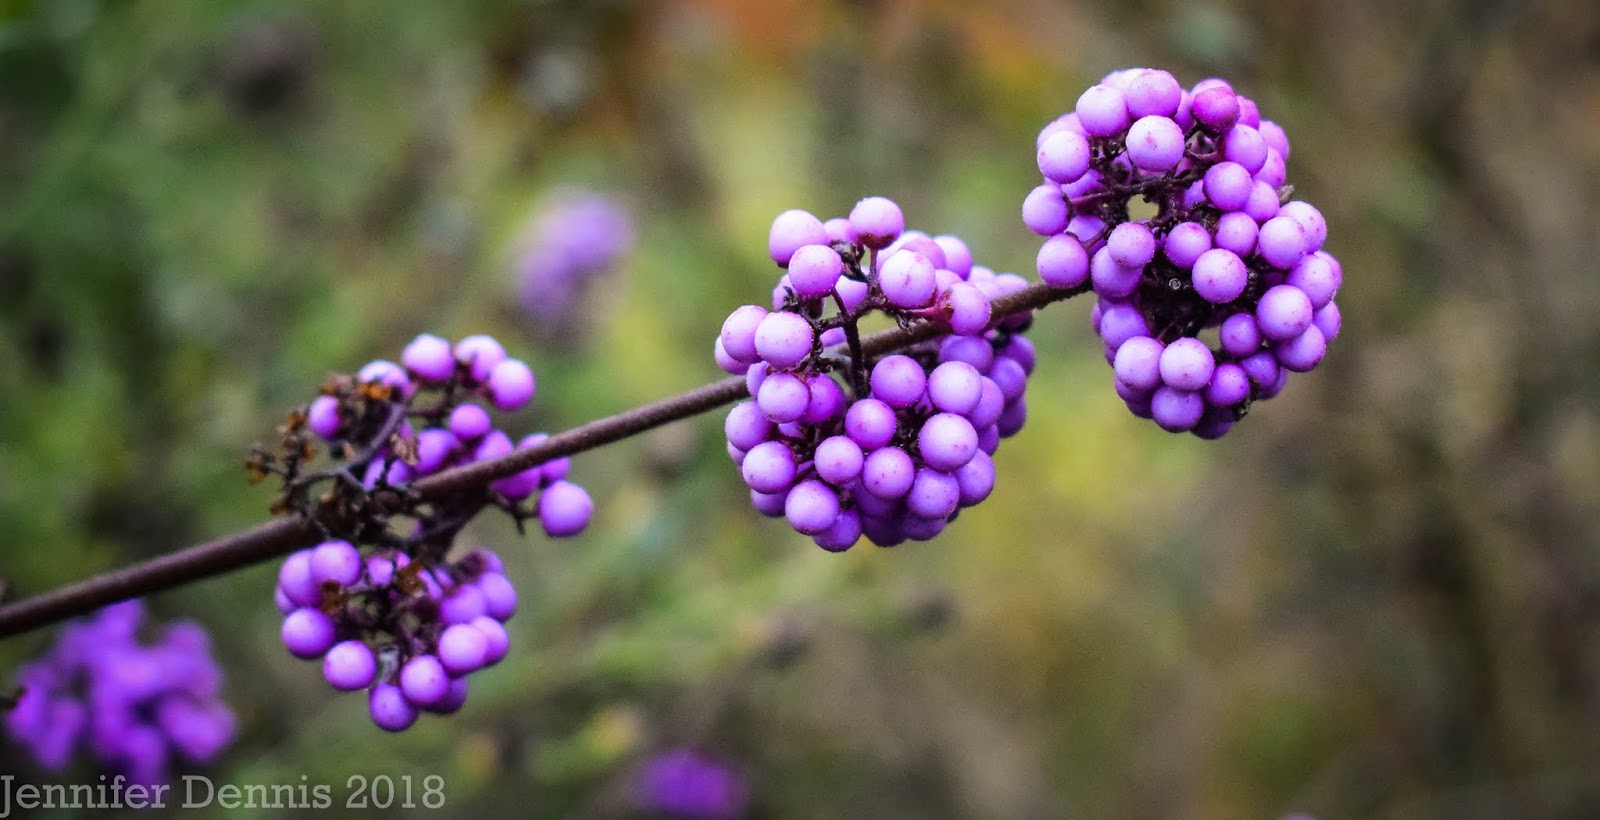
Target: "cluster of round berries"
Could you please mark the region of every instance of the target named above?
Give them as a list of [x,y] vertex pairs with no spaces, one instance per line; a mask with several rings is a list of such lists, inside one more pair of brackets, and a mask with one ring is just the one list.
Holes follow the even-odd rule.
[[231,743],[237,727],[233,711],[219,699],[223,676],[211,656],[208,634],[196,623],[185,621],[170,623],[153,643],[141,643],[138,636],[145,611],[138,600],[108,606],[89,619],[66,625],[45,657],[21,667],[17,680],[23,690],[5,720],[9,731],[45,769],[60,770],[68,764],[80,739],[107,770],[127,776],[134,783],[150,786],[167,783],[169,765],[174,755],[194,765],[209,762]]
[[[1110,74],[1080,97],[1074,110],[1046,126],[1037,140],[1038,166],[1046,181],[1027,196],[1022,211],[1027,227],[1047,238],[1037,257],[1038,272],[1046,283],[1066,288],[1090,284],[1100,299],[1091,316],[1116,374],[1116,389],[1132,411],[1172,432],[1192,431],[1203,439],[1223,436],[1254,402],[1279,394],[1289,373],[1313,370],[1340,329],[1340,313],[1333,299],[1343,279],[1340,263],[1322,248],[1328,230],[1323,216],[1309,203],[1288,200],[1285,165],[1290,146],[1283,130],[1222,79],[1208,79],[1185,91],[1165,70],[1131,69]],[[1131,220],[1128,205],[1136,196],[1155,206],[1154,217]],[[1216,327],[1216,349],[1196,337]]]
[[[492,482],[486,490],[414,504],[405,484],[446,469],[500,458],[548,438],[543,434],[528,435],[518,443],[494,425],[485,406],[468,399],[476,394],[498,410],[515,411],[529,403],[536,389],[532,371],[489,336],[471,336],[454,343],[425,333],[406,346],[399,364],[380,360],[364,366],[353,379],[335,379],[301,416],[304,427],[325,440],[347,465],[334,473],[373,492],[389,489],[412,502],[403,513],[415,520],[407,536],[379,509],[368,516],[359,505],[349,540],[333,539],[287,557],[281,569],[275,600],[285,616],[281,637],[291,653],[303,659],[323,658],[325,679],[339,691],[369,689],[370,716],[379,727],[393,732],[409,728],[421,710],[448,715],[465,701],[467,674],[500,661],[509,645],[502,623],[515,611],[516,595],[495,554],[478,550],[453,563],[446,558],[460,530],[487,506],[499,507],[519,523],[535,518],[550,537],[575,536],[587,526],[594,508],[587,491],[566,479],[571,460],[559,458]],[[286,484],[295,489],[305,477],[287,468]]]
[[[965,508],[986,499],[996,481],[992,456],[1000,440],[1019,431],[1027,414],[1023,395],[1034,361],[1032,345],[1021,336],[1032,316],[1019,313],[991,322],[991,299],[1027,287],[1024,278],[975,266],[969,248],[957,238],[906,231],[901,209],[887,198],[871,197],[859,202],[848,217],[823,221],[802,210],[786,211],[774,221],[769,240],[770,257],[787,271],[773,293],[772,309],[745,304],[727,318],[715,345],[716,360],[727,372],[746,375],[751,399],[732,408],[725,423],[729,454],[741,469],[755,507],[768,516],[785,516],[794,528],[831,552],[848,549],[863,535],[881,547],[934,537]],[[905,326],[914,321],[932,322],[949,333],[893,354],[875,358],[862,348],[859,321],[877,311]]]
[[369,690],[370,717],[379,728],[396,733],[412,726],[421,711],[451,715],[466,702],[469,674],[500,662],[510,643],[503,623],[515,613],[518,597],[495,553],[480,549],[453,563],[421,560],[396,549],[379,549],[365,557],[349,542],[330,541],[290,555],[281,567],[275,597],[284,618],[282,640],[292,655],[307,660],[322,658],[325,680],[339,691]]
[[[350,452],[369,451],[360,479],[368,489],[399,485],[450,468],[505,457],[519,447],[534,446],[549,437],[539,432],[517,441],[495,426],[485,406],[463,398],[476,393],[500,411],[517,411],[529,403],[535,392],[535,376],[526,364],[508,356],[498,341],[486,335],[468,336],[453,345],[439,336],[422,334],[405,347],[399,365],[383,359],[369,363],[357,373],[354,387],[335,382],[306,409],[305,422],[310,431],[336,447],[347,446]],[[496,502],[519,519],[535,516],[550,537],[574,536],[587,525],[594,507],[585,489],[566,480],[571,460],[563,457],[491,483]],[[418,401],[426,390],[438,393],[437,401],[424,405]],[[525,509],[519,506],[537,493],[537,501]],[[426,521],[420,521],[419,530],[426,531]]]
[[559,195],[541,211],[516,259],[520,301],[534,322],[534,329],[547,337],[578,330],[582,300],[591,283],[611,272],[634,242],[633,219],[621,202],[607,195],[574,190]]

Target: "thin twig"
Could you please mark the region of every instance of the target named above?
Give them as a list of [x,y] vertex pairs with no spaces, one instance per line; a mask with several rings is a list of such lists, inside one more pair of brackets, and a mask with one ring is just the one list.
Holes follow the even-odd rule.
[[[114,602],[144,596],[276,558],[317,541],[315,525],[298,516],[276,519],[233,534],[40,593],[0,607],[0,638],[15,635],[96,610]],[[632,410],[583,424],[501,458],[449,470],[416,481],[412,486],[423,501],[435,501],[487,486],[491,482],[563,456],[577,454],[718,408],[748,396],[744,377],[731,377]],[[1063,289],[1037,284],[994,300],[994,318],[1040,307],[1086,293],[1089,287]],[[921,342],[949,332],[935,323],[923,322],[906,329],[890,329],[861,340],[863,354],[872,356]]]

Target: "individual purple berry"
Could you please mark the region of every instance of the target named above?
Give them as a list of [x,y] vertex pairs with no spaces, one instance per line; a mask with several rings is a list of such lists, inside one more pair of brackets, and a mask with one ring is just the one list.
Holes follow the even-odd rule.
[[1200,89],[1197,85],[1192,97],[1191,113],[1195,121],[1214,134],[1222,134],[1232,129],[1239,118],[1239,104],[1236,96],[1231,89],[1221,86]]
[[886,446],[892,439],[897,429],[897,422],[894,408],[879,399],[869,398],[858,401],[846,412],[845,425],[846,434],[865,451],[872,451]]
[[401,732],[413,725],[418,717],[418,710],[402,692],[401,687],[385,683],[379,683],[369,692],[369,713],[375,725],[387,732]]
[[1162,382],[1160,363],[1165,346],[1158,340],[1147,336],[1139,336],[1128,339],[1117,350],[1113,364],[1117,378],[1125,384],[1143,391],[1152,390]]
[[479,577],[475,583],[483,599],[485,613],[497,621],[504,622],[514,615],[517,607],[518,597],[514,587],[506,577],[498,571],[488,571]]
[[1219,332],[1219,339],[1222,347],[1229,355],[1240,357],[1251,355],[1260,349],[1262,337],[1253,314],[1249,313],[1239,313],[1230,316],[1222,322]]
[[1204,176],[1204,192],[1207,199],[1220,210],[1225,212],[1242,210],[1248,201],[1254,181],[1249,171],[1237,163],[1229,161],[1220,163],[1210,168]]
[[755,341],[757,327],[768,314],[767,310],[755,305],[744,305],[734,310],[724,322],[719,337],[724,351],[735,360],[747,364],[754,364],[762,359],[756,348]]
[[814,459],[814,468],[821,479],[835,486],[843,486],[856,479],[860,474],[865,457],[861,446],[847,435],[835,435],[824,440],[817,446]]
[[1210,381],[1205,390],[1204,396],[1208,403],[1218,407],[1235,405],[1247,399],[1251,390],[1248,376],[1242,367],[1233,363],[1224,363],[1216,366]]
[[909,408],[923,397],[926,385],[926,377],[920,365],[907,356],[896,354],[883,358],[872,369],[870,380],[874,397],[894,408]]
[[839,501],[834,491],[821,481],[810,480],[801,482],[790,491],[785,501],[785,514],[791,526],[800,533],[814,535],[821,533],[831,527],[839,513]]
[[1136,72],[1129,78],[1122,89],[1129,112],[1134,117],[1155,116],[1165,118],[1174,116],[1179,110],[1183,96],[1183,88],[1169,72],[1155,69],[1144,69]]
[[919,469],[905,500],[908,511],[915,515],[927,518],[946,518],[958,508],[961,497],[959,481],[949,473],[930,468]]
[[488,646],[483,632],[466,623],[457,623],[446,628],[439,638],[438,647],[439,662],[450,675],[458,677],[481,669],[486,661]]
[[1255,250],[1259,231],[1256,221],[1242,210],[1224,214],[1218,219],[1214,234],[1213,241],[1216,248],[1223,249],[1241,257],[1247,257]]
[[1314,324],[1309,326],[1298,336],[1292,339],[1280,342],[1274,346],[1274,352],[1282,367],[1291,372],[1309,372],[1321,362],[1327,350],[1326,341],[1321,331]]
[[810,401],[811,395],[808,385],[799,377],[791,373],[773,373],[763,381],[756,398],[756,404],[767,418],[774,423],[785,423],[799,420],[804,414]]
[[310,570],[312,579],[319,584],[330,581],[345,586],[355,584],[361,576],[363,567],[361,557],[355,547],[348,542],[336,540],[323,543],[312,549],[310,556]]
[[1126,140],[1127,156],[1134,166],[1146,171],[1165,172],[1175,168],[1184,155],[1185,139],[1181,128],[1171,118],[1152,115],[1140,118],[1129,128]]
[[309,608],[302,608],[290,613],[285,619],[281,632],[282,639],[287,649],[295,656],[302,659],[312,659],[322,656],[335,642],[335,627],[331,619],[321,611]]
[[862,534],[861,520],[857,511],[846,509],[840,511],[833,524],[826,530],[814,536],[813,540],[822,548],[831,552],[842,552],[853,546],[860,538]]
[[741,450],[747,451],[768,438],[774,425],[753,400],[738,404],[730,410],[724,425],[725,435],[729,443]]
[[1269,220],[1261,226],[1258,242],[1258,251],[1261,257],[1276,269],[1287,270],[1293,268],[1309,251],[1305,232],[1301,225],[1291,217],[1282,215],[1280,210],[1280,215]]
[[1333,257],[1321,251],[1306,256],[1290,270],[1284,283],[1299,289],[1306,294],[1314,309],[1320,309],[1333,299],[1342,283],[1342,272]]
[[508,358],[506,352],[498,341],[486,335],[475,335],[462,338],[454,347],[455,360],[467,366],[468,373],[474,382],[481,383],[487,379],[493,367]]
[[376,658],[369,647],[360,641],[350,640],[341,642],[330,648],[324,658],[324,676],[330,685],[341,691],[355,691],[370,686],[375,678],[377,670]]
[[1133,306],[1123,303],[1112,303],[1103,309],[1100,324],[1099,332],[1106,345],[1114,350],[1131,337],[1150,335],[1150,329],[1144,317]]
[[967,463],[978,449],[977,433],[969,420],[953,413],[938,413],[928,419],[923,425],[918,438],[919,447],[923,459],[930,467],[945,472],[950,472]]
[[748,450],[741,466],[743,476],[750,489],[765,493],[775,493],[786,491],[793,483],[797,469],[793,454],[784,443],[777,441],[766,441]]
[[1195,427],[1199,422],[1205,410],[1205,401],[1199,393],[1165,386],[1156,389],[1151,398],[1151,412],[1153,420],[1167,432],[1185,432]]
[[318,397],[311,402],[307,411],[307,424],[313,433],[326,441],[331,441],[337,437],[343,424],[339,414],[339,400],[332,396],[324,395]]
[[455,361],[451,345],[447,340],[433,334],[421,334],[408,344],[402,353],[401,362],[409,372],[425,383],[441,383],[450,379],[455,369]]
[[1303,291],[1289,285],[1278,285],[1268,290],[1261,298],[1256,311],[1257,324],[1263,336],[1273,341],[1285,341],[1300,335],[1311,323],[1314,312],[1310,300]]
[[883,499],[895,499],[903,497],[909,490],[916,474],[916,467],[910,456],[900,449],[892,447],[885,447],[869,453],[864,462],[861,482],[867,491]]
[[300,607],[314,607],[320,605],[321,593],[319,581],[313,576],[310,550],[300,550],[290,555],[279,569],[278,589],[283,592],[286,598]]
[[588,494],[581,486],[564,480],[552,483],[541,492],[538,503],[538,513],[541,525],[549,537],[557,538],[573,536],[583,531],[588,524],[593,513],[593,503]]
[[1025,224],[1030,230],[1041,236],[1052,236],[1067,230],[1072,217],[1070,208],[1058,185],[1046,184],[1034,188],[1025,199],[1022,206],[1022,217]]
[[782,213],[774,220],[769,235],[769,253],[773,261],[780,266],[788,266],[795,252],[806,245],[826,245],[829,241],[827,231],[817,217],[803,210],[793,209]]
[[411,657],[401,668],[398,678],[400,691],[409,703],[416,706],[426,706],[437,702],[445,696],[449,683],[449,676],[442,662],[437,656],[429,654],[422,654]]
[[1143,267],[1130,267],[1119,264],[1112,256],[1108,248],[1100,248],[1091,259],[1090,268],[1093,287],[1096,293],[1106,298],[1122,298],[1130,295],[1136,290],[1143,275]]
[[465,403],[453,409],[448,420],[448,430],[461,442],[476,442],[492,429],[493,424],[487,412],[479,404]]
[[1215,365],[1215,358],[1203,342],[1191,337],[1176,339],[1165,348],[1161,355],[1159,364],[1162,380],[1166,385],[1179,390],[1192,391],[1203,389],[1210,381]]
[[1120,225],[1112,231],[1106,241],[1106,251],[1118,265],[1133,268],[1141,268],[1149,263],[1154,257],[1157,245],[1154,235],[1144,224],[1136,222],[1128,222]]
[[1056,287],[1067,288],[1080,287],[1089,277],[1089,257],[1079,239],[1071,235],[1062,234],[1050,237],[1041,247],[1037,259],[1037,269],[1041,279],[1046,283]]
[[1232,251],[1221,248],[1213,248],[1200,256],[1193,265],[1192,279],[1196,293],[1208,302],[1215,304],[1224,304],[1234,301],[1243,293],[1249,282],[1249,272],[1243,260]]
[[928,376],[926,389],[929,400],[938,410],[959,415],[965,415],[975,408],[982,396],[983,376],[972,366],[963,362],[946,362],[935,368]]
[[902,250],[893,254],[884,262],[878,275],[879,285],[885,298],[898,307],[909,309],[925,307],[933,301],[936,289],[935,269],[933,263],[921,254],[913,251]]
[[905,231],[905,219],[899,206],[887,198],[875,196],[865,198],[858,202],[851,211],[849,221],[856,231],[860,242],[868,248],[880,250],[889,246]]
[[811,326],[804,318],[796,314],[783,312],[773,312],[763,318],[757,328],[755,342],[756,351],[764,361],[776,368],[790,368],[810,356],[815,339]]
[[818,298],[831,293],[843,272],[843,262],[838,253],[826,245],[806,245],[796,251],[790,260],[788,277],[796,293],[803,298]]
[[1040,144],[1038,152],[1038,167],[1044,177],[1056,183],[1070,183],[1080,178],[1088,171],[1091,156],[1089,142],[1085,136],[1070,130],[1059,130]]
[[1267,145],[1256,130],[1251,126],[1239,124],[1229,131],[1224,138],[1224,154],[1228,160],[1239,164],[1252,175],[1259,171],[1265,162],[1267,155]]
[[1275,188],[1265,182],[1261,181],[1258,176],[1257,180],[1253,183],[1250,195],[1242,212],[1258,224],[1263,223],[1277,215],[1280,209],[1279,197]]
[[426,475],[440,470],[448,460],[458,449],[460,445],[455,435],[446,428],[428,428],[418,433],[416,439],[417,462],[413,468],[418,475]]
[[1210,234],[1203,225],[1193,222],[1185,222],[1177,224],[1169,231],[1163,243],[1162,249],[1167,258],[1172,264],[1181,269],[1191,269],[1201,255],[1212,248],[1212,240]]
[[992,309],[990,299],[977,287],[965,282],[957,281],[939,297],[939,306],[948,317],[947,321],[952,333],[967,336],[977,336],[987,329],[991,321]]
[[508,358],[495,365],[490,371],[486,385],[491,400],[498,409],[506,411],[514,411],[520,409],[530,401],[535,393],[536,387],[534,375],[529,367],[519,360]]
[[1097,85],[1086,90],[1077,102],[1075,111],[1079,123],[1088,136],[1109,137],[1120,133],[1129,125],[1129,113],[1124,95],[1115,88],[1107,85]]

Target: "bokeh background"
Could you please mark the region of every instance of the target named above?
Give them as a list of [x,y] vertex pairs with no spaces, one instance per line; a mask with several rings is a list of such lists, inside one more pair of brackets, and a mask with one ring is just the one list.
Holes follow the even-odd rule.
[[[749,509],[713,414],[583,456],[573,470],[599,504],[583,537],[555,543],[486,517],[469,538],[504,551],[523,595],[509,660],[479,677],[464,712],[389,737],[279,646],[268,565],[154,597],[157,615],[197,617],[214,631],[242,738],[207,774],[219,783],[331,782],[338,794],[351,774],[447,778],[446,816],[631,817],[637,768],[659,750],[690,747],[728,762],[748,785],[750,817],[1589,817],[1600,807],[1600,130],[1600,7],[1580,1],[962,2],[956,0],[384,3],[12,1],[0,6],[0,577],[21,595],[256,523],[272,493],[246,485],[242,454],[329,373],[393,354],[416,333],[494,332],[536,366],[542,392],[512,430],[560,429],[709,381],[712,336],[730,308],[763,298],[778,274],[764,255],[768,221],[789,206],[838,215],[867,193],[895,196],[915,226],[965,236],[984,265],[1031,274],[1038,241],[1019,223],[1019,204],[1034,180],[1033,135],[1108,70],[1141,64],[1232,80],[1291,135],[1290,183],[1329,216],[1329,248],[1344,261],[1344,331],[1325,363],[1215,444],[1166,434],[1130,416],[1115,395],[1081,301],[1041,313],[1029,428],[1000,451],[998,492],[933,542],[831,555]],[[516,299],[515,251],[543,202],[574,186],[619,197],[634,214],[637,244],[561,334],[535,327]],[[0,644],[0,672],[45,646],[43,633]],[[8,747],[0,771],[40,779]]]

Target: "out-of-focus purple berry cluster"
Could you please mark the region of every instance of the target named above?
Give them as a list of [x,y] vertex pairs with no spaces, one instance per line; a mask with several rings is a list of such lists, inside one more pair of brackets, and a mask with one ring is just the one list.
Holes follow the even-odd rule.
[[[422,710],[446,715],[461,708],[467,693],[466,676],[503,658],[509,643],[503,623],[515,611],[517,595],[495,554],[478,550],[454,562],[448,558],[460,530],[486,507],[510,513],[519,526],[534,518],[551,538],[581,533],[592,516],[593,504],[585,489],[566,479],[571,459],[556,459],[493,482],[485,489],[418,503],[407,483],[455,467],[501,458],[548,437],[537,433],[517,441],[495,426],[484,403],[504,412],[522,409],[536,393],[533,373],[490,336],[470,336],[455,343],[425,333],[406,346],[399,363],[375,360],[352,378],[333,378],[309,407],[286,425],[284,454],[269,461],[259,451],[253,468],[284,475],[288,508],[305,500],[307,481],[332,481],[328,504],[341,492],[354,496],[346,510],[335,509],[333,519],[346,519],[348,533],[287,557],[281,568],[275,601],[285,616],[281,637],[291,653],[303,659],[322,659],[325,679],[342,692],[368,689],[371,717],[379,727],[393,732],[409,728]],[[337,465],[319,473],[303,473],[296,459],[310,451],[309,443],[294,438],[302,427],[327,443]],[[408,531],[386,505],[368,502],[382,493],[412,521]]]
[[580,329],[582,302],[593,282],[612,273],[633,244],[635,236],[633,220],[627,207],[609,195],[585,191],[562,192],[540,209],[520,247],[515,263],[519,299],[540,336],[555,338]]
[[147,644],[140,641],[143,606],[137,599],[107,607],[90,618],[63,626],[53,647],[38,660],[21,667],[17,675],[22,691],[15,706],[6,716],[7,730],[46,769],[57,772],[68,766],[81,742],[105,770],[126,776],[133,783],[149,786],[168,783],[169,765],[176,760],[198,765],[211,761],[232,742],[237,728],[234,713],[220,698],[222,674],[210,655],[210,641],[204,629],[192,621],[177,621],[158,631],[159,638]]
[[689,749],[675,749],[655,755],[644,763],[636,775],[633,788],[638,808],[669,817],[703,820],[729,820],[744,816],[749,800],[749,790],[743,778],[726,762]]
[[[1340,263],[1323,249],[1328,225],[1314,206],[1290,198],[1285,182],[1289,144],[1282,127],[1261,117],[1255,103],[1218,78],[1205,80],[1185,91],[1167,71],[1130,69],[1110,74],[1080,97],[1074,110],[1046,126],[1037,139],[1038,167],[1046,180],[1026,197],[1021,213],[1029,229],[1048,238],[1037,255],[1038,272],[1045,282],[1065,288],[1089,283],[1100,298],[1091,315],[1116,375],[1116,389],[1132,412],[1172,432],[1190,431],[1207,440],[1223,436],[1257,401],[1278,395],[1291,372],[1307,372],[1319,364],[1341,325],[1335,298],[1343,277]],[[1137,197],[1154,206],[1155,216],[1132,220],[1128,204]],[[1215,328],[1215,347],[1197,338]]]
[[418,560],[398,549],[378,549],[363,557],[351,543],[334,540],[292,554],[281,567],[275,599],[283,615],[282,640],[292,655],[305,660],[322,659],[325,680],[339,691],[368,690],[370,717],[379,728],[396,733],[412,726],[422,710],[440,715],[457,712],[466,702],[469,674],[499,662],[508,652],[509,638],[503,625],[516,611],[517,595],[497,554],[479,549],[454,562]]
[[[1027,287],[1024,278],[974,265],[970,251],[959,238],[906,231],[902,210],[888,198],[870,197],[859,202],[848,217],[823,221],[802,210],[786,211],[774,221],[768,242],[771,259],[786,270],[774,291],[770,309],[746,304],[729,315],[714,346],[717,363],[730,373],[746,375],[752,400],[733,407],[724,424],[730,456],[740,467],[755,507],[767,516],[781,516],[827,551],[845,551],[863,535],[880,547],[933,538],[964,509],[987,498],[995,482],[993,455],[1001,439],[1017,433],[1027,416],[1023,394],[1034,363],[1033,345],[1021,335],[1032,321],[1024,312],[992,322],[990,299]],[[877,311],[905,326],[918,321],[934,322],[948,333],[889,355],[867,356],[860,343],[859,322]]]

